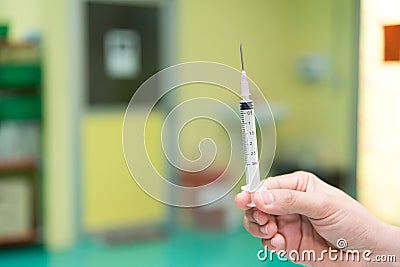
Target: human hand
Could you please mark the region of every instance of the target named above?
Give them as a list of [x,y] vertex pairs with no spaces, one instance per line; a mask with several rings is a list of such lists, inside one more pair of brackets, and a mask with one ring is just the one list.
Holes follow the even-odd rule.
[[[375,254],[384,252],[388,243],[394,246],[387,238],[383,238],[384,233],[391,233],[394,229],[380,221],[371,214],[359,203],[338,189],[327,184],[311,173],[303,172],[295,172],[295,173],[269,178],[263,182],[268,191],[254,193],[253,198],[256,208],[250,208],[246,206],[252,200],[249,192],[240,192],[235,199],[236,205],[246,211],[244,219],[244,226],[252,235],[261,238],[264,246],[271,250],[277,251],[282,250],[288,253],[295,250],[300,254],[306,250],[314,250],[318,258],[324,250],[337,249],[337,242],[340,238],[347,240],[347,247],[338,247],[345,250],[357,250],[361,253],[368,250]],[[312,261],[306,262],[300,258],[297,262],[311,266],[332,265],[343,266],[343,262],[333,261],[325,256],[323,261]],[[344,262],[348,265],[357,265],[366,266],[368,262],[364,262]],[[396,228],[396,234],[400,233]]]

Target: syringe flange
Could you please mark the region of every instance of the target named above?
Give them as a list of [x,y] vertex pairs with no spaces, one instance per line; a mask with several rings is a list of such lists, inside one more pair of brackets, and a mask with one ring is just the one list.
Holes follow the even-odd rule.
[[250,185],[248,184],[246,185],[241,187],[242,190],[245,191],[249,192],[251,195],[251,202],[246,205],[246,206],[250,207],[254,207],[256,206],[253,199],[253,194],[257,192],[263,192],[267,190],[266,187],[262,186],[259,186],[255,191],[250,190]]

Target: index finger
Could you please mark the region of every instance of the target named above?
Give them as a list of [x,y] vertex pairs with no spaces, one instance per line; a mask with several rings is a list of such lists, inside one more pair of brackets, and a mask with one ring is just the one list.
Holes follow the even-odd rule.
[[302,171],[298,171],[293,173],[281,175],[273,177],[267,178],[263,183],[267,190],[278,189],[286,189],[298,191],[306,192],[307,190],[310,186],[313,180],[314,176],[313,174],[306,172]]

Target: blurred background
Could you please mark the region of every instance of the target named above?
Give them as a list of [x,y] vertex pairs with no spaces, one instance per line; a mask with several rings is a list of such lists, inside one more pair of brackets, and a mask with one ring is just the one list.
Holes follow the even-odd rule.
[[[310,171],[356,198],[378,217],[392,224],[400,224],[398,209],[400,181],[399,159],[400,149],[400,13],[400,2],[396,0],[251,0],[201,0],[0,0],[0,266],[228,266],[295,265],[287,262],[261,262],[256,258],[262,242],[247,234],[241,225],[242,213],[235,208],[233,199],[238,187],[220,201],[202,208],[174,208],[163,204],[146,195],[132,179],[124,161],[121,134],[125,109],[136,88],[154,73],[170,65],[190,61],[214,61],[240,69],[238,49],[240,41],[244,44],[247,73],[261,89],[270,103],[275,118],[277,141],[275,158],[269,176],[301,169]],[[151,117],[148,150],[158,167],[168,173],[169,166],[162,155],[159,133],[165,111],[162,106]],[[196,157],[197,133],[204,133],[204,123],[194,123],[188,133],[183,133],[182,150],[191,157]],[[182,184],[195,185],[193,177],[183,175],[177,178]],[[217,141],[226,137],[216,129],[209,132]],[[217,166],[205,175],[209,180],[222,170]],[[197,86],[193,94],[198,96],[201,88]],[[183,99],[190,97],[184,94],[176,97]]]

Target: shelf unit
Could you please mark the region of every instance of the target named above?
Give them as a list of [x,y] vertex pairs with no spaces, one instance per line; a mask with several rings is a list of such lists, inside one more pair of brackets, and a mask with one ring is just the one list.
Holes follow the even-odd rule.
[[0,247],[5,247],[38,244],[41,240],[41,215],[42,163],[41,143],[42,121],[41,70],[39,46],[32,44],[1,44],[0,49],[0,219]]

